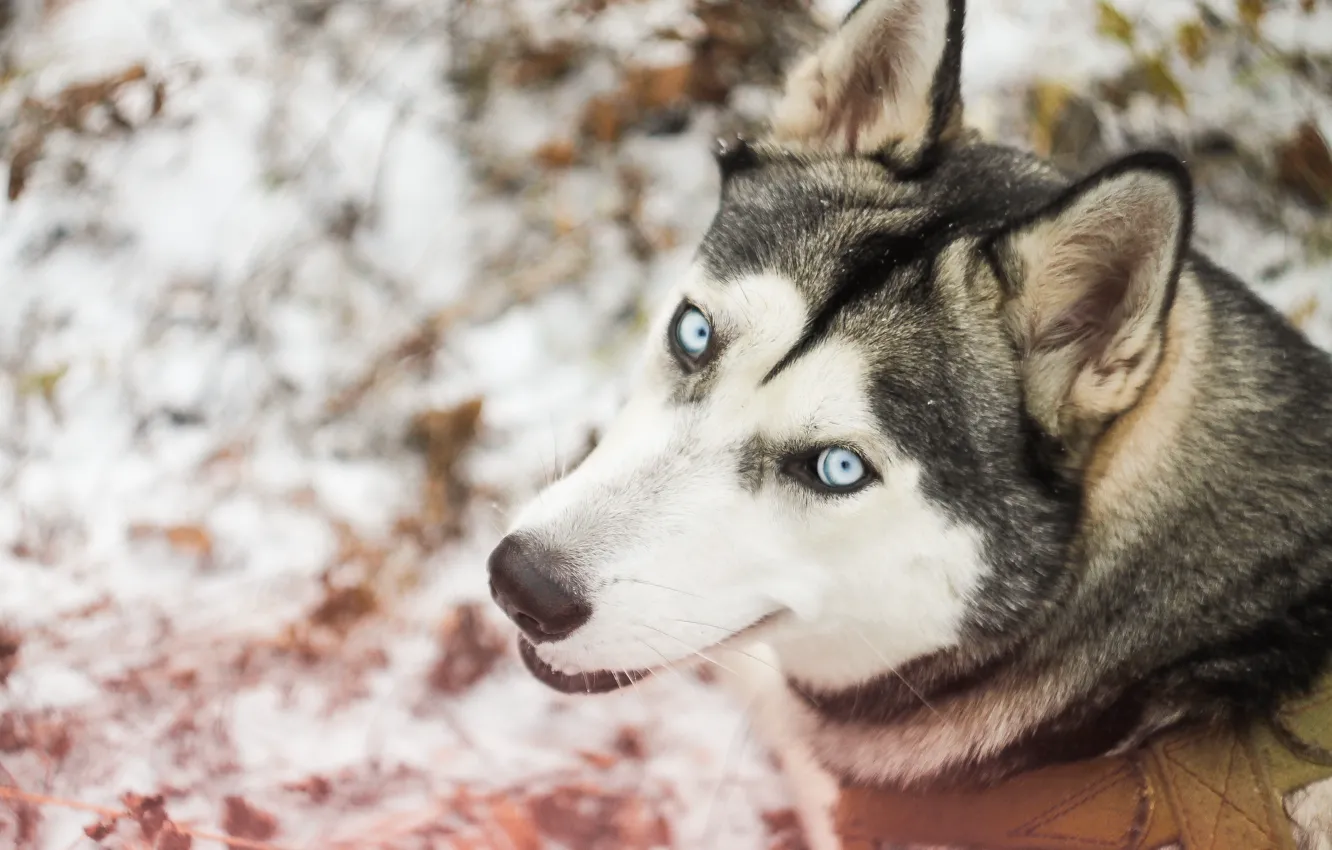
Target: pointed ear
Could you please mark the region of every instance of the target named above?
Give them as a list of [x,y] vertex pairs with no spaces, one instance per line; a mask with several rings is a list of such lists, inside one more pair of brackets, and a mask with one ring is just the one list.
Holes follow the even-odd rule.
[[800,63],[788,77],[785,93],[774,114],[771,140],[785,146],[811,152],[881,156],[898,169],[909,171],[926,163],[938,144],[961,131],[960,77],[964,0],[862,0],[820,50]]
[[1164,347],[1164,328],[1191,233],[1192,188],[1186,168],[1168,154],[1145,153],[1129,156],[1080,181],[1051,206],[991,243],[990,257],[1005,291],[1004,318],[1021,358],[1028,411],[1047,432],[1073,444],[1089,436],[1114,417],[1136,404],[1160,361]]

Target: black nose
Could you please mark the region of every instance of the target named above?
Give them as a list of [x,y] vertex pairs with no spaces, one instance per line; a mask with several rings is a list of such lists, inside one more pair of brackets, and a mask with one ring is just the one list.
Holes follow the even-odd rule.
[[577,589],[559,581],[557,574],[566,564],[557,552],[522,535],[509,535],[502,540],[488,558],[491,595],[509,618],[515,622],[529,639],[535,642],[557,641],[567,637],[591,617],[592,609]]

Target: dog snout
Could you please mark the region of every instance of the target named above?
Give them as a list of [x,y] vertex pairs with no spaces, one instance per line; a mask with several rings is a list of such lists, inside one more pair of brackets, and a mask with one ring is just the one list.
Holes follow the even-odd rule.
[[550,642],[564,639],[590,619],[593,609],[578,589],[559,579],[558,572],[568,563],[558,552],[525,536],[512,534],[502,539],[488,559],[491,597],[532,642]]

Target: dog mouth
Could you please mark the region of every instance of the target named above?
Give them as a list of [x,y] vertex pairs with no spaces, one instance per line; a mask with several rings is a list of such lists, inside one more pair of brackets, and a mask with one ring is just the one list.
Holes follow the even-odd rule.
[[[539,656],[532,642],[520,635],[518,639],[520,657],[530,674],[540,682],[560,693],[587,695],[609,693],[636,683],[657,673],[690,660],[686,659],[649,668],[630,670],[600,670],[578,673],[566,673],[558,670]],[[729,647],[742,637],[747,637],[760,628],[770,624],[786,612],[776,611],[733,633],[723,640],[698,651],[695,655],[702,658],[704,653]]]
[[520,657],[528,670],[537,680],[560,693],[571,694],[594,694],[607,693],[625,687],[651,675],[654,671],[650,669],[614,672],[606,670],[572,674],[559,671],[539,657],[533,644],[521,635],[518,639]]

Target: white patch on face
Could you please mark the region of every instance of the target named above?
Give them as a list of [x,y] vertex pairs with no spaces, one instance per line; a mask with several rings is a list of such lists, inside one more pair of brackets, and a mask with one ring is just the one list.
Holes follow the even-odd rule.
[[[846,687],[955,642],[968,598],[984,573],[974,533],[952,524],[919,491],[919,468],[884,437],[866,398],[867,364],[861,349],[851,341],[831,336],[797,359],[765,386],[761,380],[801,337],[809,307],[792,282],[769,274],[719,285],[694,271],[652,325],[648,357],[629,400],[593,453],[572,473],[546,490],[516,518],[512,531],[534,536],[572,559],[575,580],[588,591],[594,615],[567,639],[537,646],[542,658],[564,673],[641,669],[708,655],[710,648],[772,614],[777,616],[755,633],[778,652],[785,672],[826,688]],[[842,445],[859,452],[884,479],[848,495],[817,494],[768,463],[757,489],[741,468],[742,451],[755,439],[803,450]],[[682,299],[699,307],[712,322],[713,344],[721,347],[705,378],[707,389],[696,403],[674,398],[683,370],[667,349],[668,327]]]

